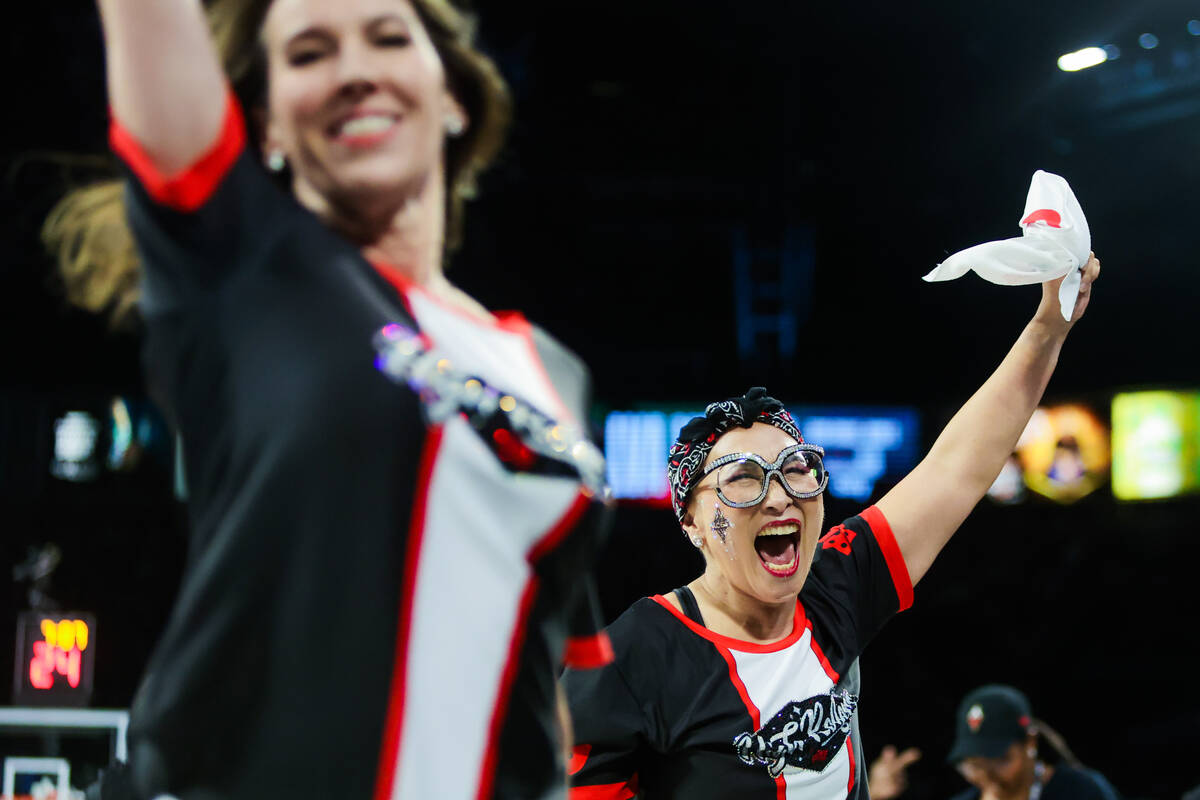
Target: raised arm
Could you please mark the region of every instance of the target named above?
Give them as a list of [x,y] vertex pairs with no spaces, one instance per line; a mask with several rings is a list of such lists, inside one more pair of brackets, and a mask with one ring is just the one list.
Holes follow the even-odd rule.
[[226,108],[225,80],[199,0],[99,0],[107,57],[107,79],[112,112],[123,128],[137,140],[164,174],[171,175],[188,167],[207,151],[218,138]]
[[999,367],[949,422],[924,459],[876,504],[889,521],[914,585],[924,575],[939,552],[992,484],[1035,410],[1054,369],[1066,334],[1087,308],[1092,286],[1100,271],[1100,263],[1093,255],[1086,264],[1071,322],[1064,321],[1059,310],[1058,289],[1061,280],[1044,284],[1040,307]]

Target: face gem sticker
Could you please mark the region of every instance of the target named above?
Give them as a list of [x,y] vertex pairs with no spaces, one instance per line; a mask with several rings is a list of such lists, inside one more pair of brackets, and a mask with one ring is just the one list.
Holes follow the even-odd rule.
[[711,525],[714,535],[719,538],[722,543],[726,543],[727,533],[731,525],[730,521],[723,515],[721,506],[718,502],[715,506],[714,515]]

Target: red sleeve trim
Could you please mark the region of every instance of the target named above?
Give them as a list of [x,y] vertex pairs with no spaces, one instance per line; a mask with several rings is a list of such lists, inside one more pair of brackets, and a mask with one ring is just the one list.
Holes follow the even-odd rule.
[[595,785],[585,786],[574,786],[570,788],[569,796],[570,800],[627,800],[636,796],[636,789],[632,788],[631,782]]
[[109,137],[111,149],[129,166],[148,193],[158,203],[182,212],[193,212],[207,202],[238,158],[246,144],[246,132],[241,108],[233,93],[229,91],[222,129],[216,142],[190,166],[173,175],[164,174],[138,140],[113,116],[110,124]]
[[566,771],[568,776],[573,776],[582,769],[586,762],[591,750],[591,744],[582,744],[573,746],[572,755],[567,765]]
[[874,505],[863,511],[860,515],[869,525],[883,554],[893,581],[899,601],[898,611],[904,611],[913,605],[913,587],[906,563],[888,522],[880,510]]
[[578,669],[593,669],[605,666],[614,660],[614,653],[611,642],[606,632],[602,631],[590,636],[572,637],[568,639],[564,661],[568,666]]

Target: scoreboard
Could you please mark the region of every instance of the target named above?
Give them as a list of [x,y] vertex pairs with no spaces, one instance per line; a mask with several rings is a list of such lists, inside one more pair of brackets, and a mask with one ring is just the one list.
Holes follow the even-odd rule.
[[96,621],[93,614],[79,612],[23,612],[18,616],[16,639],[16,662],[14,672],[14,704],[21,705],[85,706],[90,701],[96,641]]

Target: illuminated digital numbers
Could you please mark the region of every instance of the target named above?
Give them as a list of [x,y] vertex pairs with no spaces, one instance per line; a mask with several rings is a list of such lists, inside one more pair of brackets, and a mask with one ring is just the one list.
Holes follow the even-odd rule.
[[95,644],[95,618],[90,614],[78,612],[24,612],[18,616],[18,658],[14,684],[15,701],[39,704],[86,705],[90,693]]
[[70,688],[78,688],[81,680],[82,653],[88,646],[89,628],[86,622],[80,619],[64,620],[43,619],[39,621],[43,639],[33,643],[33,655],[29,662],[29,676],[31,685],[37,689],[45,690],[53,687],[56,675],[65,677]]

